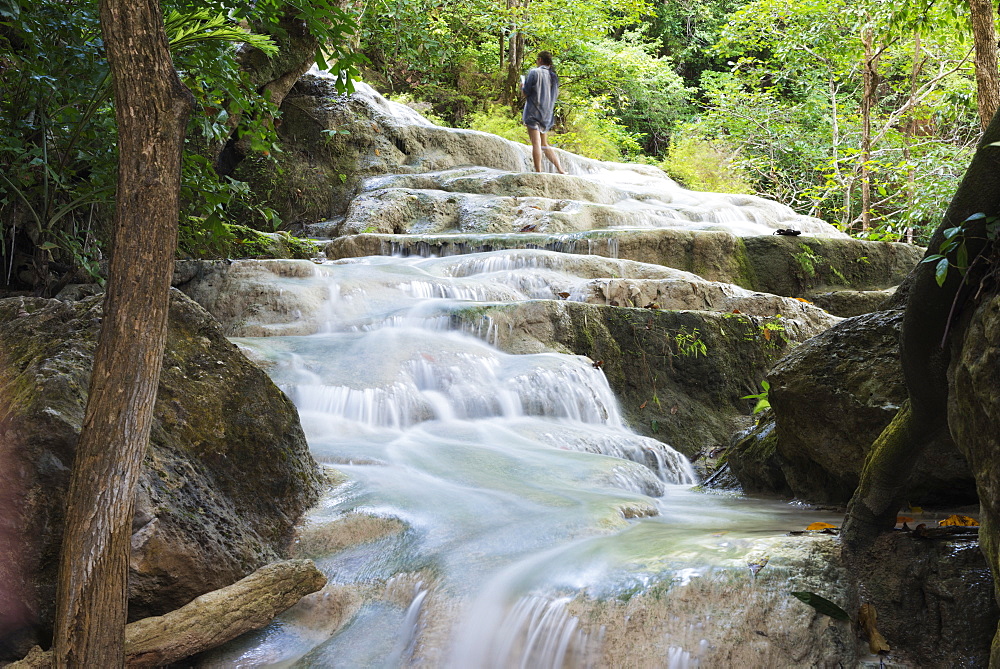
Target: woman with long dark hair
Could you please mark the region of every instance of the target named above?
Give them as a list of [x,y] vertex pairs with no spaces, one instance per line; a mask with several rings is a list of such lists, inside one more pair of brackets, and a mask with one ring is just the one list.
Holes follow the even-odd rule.
[[522,90],[525,96],[525,104],[522,118],[531,141],[534,170],[540,172],[543,152],[560,174],[565,174],[555,150],[547,143],[547,133],[554,126],[553,112],[559,89],[559,78],[554,69],[551,54],[547,51],[541,51],[538,56],[535,67],[529,70],[522,84]]

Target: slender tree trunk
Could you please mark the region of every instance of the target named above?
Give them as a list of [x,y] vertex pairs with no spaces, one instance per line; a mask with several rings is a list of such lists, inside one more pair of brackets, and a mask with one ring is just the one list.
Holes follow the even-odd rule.
[[[903,153],[904,159],[907,163],[907,207],[912,208],[914,204],[916,191],[915,176],[915,168],[911,160],[911,145],[917,129],[917,115],[916,102],[917,82],[921,69],[921,60],[922,46],[919,34],[915,33],[910,76],[910,88],[908,104],[910,109],[903,137]],[[912,227],[907,226],[906,231],[906,243],[912,243]]]
[[508,40],[507,49],[507,61],[506,74],[503,93],[511,107],[516,110],[520,92],[520,78],[524,54],[524,35],[517,27],[522,18],[521,13],[515,10],[524,10],[528,0],[507,0],[507,7],[514,19]]
[[860,159],[860,171],[862,190],[862,201],[861,222],[863,231],[869,230],[871,226],[871,171],[870,166],[872,146],[871,115],[875,100],[878,86],[877,67],[878,56],[874,53],[873,40],[873,31],[872,27],[866,27],[862,33],[862,42],[865,50],[863,73],[863,89],[861,103],[862,129]]
[[993,0],[969,0],[970,18],[974,43],[978,109],[982,127],[984,131],[1000,106],[1000,70],[998,70],[998,47]]
[[102,325],[95,354],[87,408],[73,467],[58,578],[54,646],[56,667],[122,667],[127,598],[126,584],[135,486],[148,441],[165,340],[169,290],[177,233],[181,157],[186,119],[194,100],[179,80],[171,62],[159,0],[102,0],[100,9],[103,37],[113,78],[119,149],[119,165],[111,264]]

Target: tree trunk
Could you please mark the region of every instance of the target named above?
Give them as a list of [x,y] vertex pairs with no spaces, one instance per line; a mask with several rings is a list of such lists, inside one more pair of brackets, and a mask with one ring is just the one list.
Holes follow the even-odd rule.
[[177,235],[181,160],[186,120],[194,99],[178,79],[170,57],[159,0],[102,0],[100,9],[103,38],[112,75],[118,131],[119,163],[111,263],[102,324],[96,350],[85,417],[77,448],[69,490],[58,581],[54,642],[56,667],[122,667],[127,598],[126,583],[135,485],[148,441],[165,340],[169,290]]
[[[125,655],[128,667],[143,667],[168,665],[219,646],[243,633],[264,627],[277,615],[291,607],[303,597],[320,589],[326,584],[326,578],[310,560],[290,560],[266,565],[232,585],[204,594],[178,609],[161,616],[147,618],[128,624],[125,628]],[[53,654],[36,649],[22,660],[11,664],[8,669],[48,669],[53,664]]]
[[984,131],[1000,106],[1000,71],[998,67],[997,33],[995,26],[994,8],[992,0],[969,0],[970,19],[973,36],[975,56],[975,68],[977,84],[977,103],[982,126]]
[[517,27],[522,18],[521,13],[515,10],[519,9],[524,11],[528,0],[506,0],[507,8],[514,20],[508,39],[507,50],[506,73],[503,92],[504,101],[516,111],[520,94],[520,79],[524,53],[524,35]]
[[861,217],[862,231],[868,231],[871,226],[871,171],[870,167],[872,146],[871,115],[877,92],[878,81],[877,70],[878,56],[874,53],[873,40],[873,29],[869,27],[862,31],[862,41],[865,53],[863,67],[863,89],[861,103],[862,129],[860,157],[860,171],[862,190],[862,206]]
[[[938,430],[947,429],[948,371],[951,341],[960,341],[963,333],[955,326],[967,300],[976,293],[985,263],[975,263],[976,259],[991,248],[984,219],[969,221],[970,216],[981,212],[991,217],[1000,213],[1000,148],[989,145],[1000,140],[1000,114],[996,114],[987,128],[970,165],[938,229],[930,241],[927,254],[937,253],[944,238],[943,230],[962,225],[970,268],[964,279],[953,267],[941,287],[935,277],[935,263],[920,263],[898,289],[905,295],[905,310],[900,339],[900,359],[909,400],[875,442],[866,460],[859,485],[850,502],[842,533],[845,549],[858,550],[870,546],[878,534],[892,527],[911,472]],[[956,250],[949,254],[952,265],[957,265]]]

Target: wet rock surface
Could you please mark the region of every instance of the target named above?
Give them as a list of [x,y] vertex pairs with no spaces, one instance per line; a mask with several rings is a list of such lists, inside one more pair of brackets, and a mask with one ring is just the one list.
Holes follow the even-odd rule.
[[629,425],[641,434],[661,439],[689,457],[727,445],[731,435],[747,422],[752,403],[740,397],[753,392],[769,367],[797,341],[803,340],[816,330],[781,320],[702,311],[676,311],[614,307],[558,301],[536,301],[456,313],[456,317],[475,323],[487,316],[497,331],[496,346],[511,353],[529,353],[552,349],[584,355],[600,365],[619,400]]
[[[866,307],[879,299],[875,293],[859,292],[883,290],[899,283],[920,259],[923,250],[912,245],[833,238],[787,238],[771,235],[742,238],[727,232],[689,230],[667,228],[652,230],[605,230],[560,234],[519,233],[515,234],[359,234],[344,236],[327,243],[324,251],[329,259],[337,259],[379,255],[447,256],[507,249],[541,249],[572,254],[595,255],[661,265],[694,273],[707,280],[732,283],[748,289],[786,296],[805,297],[839,316],[852,316],[870,310]],[[827,297],[813,298],[832,290],[845,291]],[[809,262],[801,260],[808,246]]]
[[513,251],[502,254],[412,260],[413,275],[400,272],[378,273],[378,264],[366,271],[362,264],[320,267],[304,261],[250,261],[180,264],[178,274],[181,288],[213,313],[230,336],[266,336],[322,332],[329,314],[325,301],[334,289],[342,314],[353,304],[376,303],[386,291],[403,290],[460,297],[480,296],[495,303],[467,306],[457,300],[441,312],[422,314],[425,319],[441,318],[512,353],[536,353],[549,350],[585,355],[601,367],[618,395],[630,424],[642,434],[660,439],[689,455],[724,445],[753,405],[740,397],[756,392],[766,370],[794,345],[828,328],[838,320],[819,308],[798,300],[748,291],[729,284],[704,281],[695,275],[645,263],[538,251]]
[[[960,350],[953,358],[949,372],[949,426],[958,446],[967,458],[975,478],[981,509],[980,535],[983,552],[994,574],[1000,574],[1000,546],[997,529],[1000,524],[1000,414],[1000,388],[997,383],[1000,373],[1000,297],[995,295],[987,297],[971,316]],[[1000,659],[1000,633],[993,643],[993,661]]]
[[[171,298],[169,331],[150,444],[137,490],[130,565],[129,619],[162,614],[205,592],[227,585],[280,556],[301,513],[318,498],[321,477],[308,451],[295,408],[264,373],[227,341],[211,315],[176,291]],[[73,302],[27,298],[0,299],[0,478],[0,508],[5,509],[0,524],[0,549],[3,564],[17,566],[3,570],[1,630],[4,656],[14,658],[28,649],[23,645],[43,641],[50,630],[65,491],[85,407],[92,357],[102,313],[100,296]],[[15,606],[3,599],[10,592]]]
[[612,227],[664,227],[729,230],[741,234],[769,234],[777,228],[794,228],[808,234],[847,237],[821,220],[799,215],[783,204],[753,196],[691,192],[680,187],[656,167],[597,161],[558,151],[569,176],[531,172],[530,147],[486,133],[438,126],[403,105],[385,99],[369,86],[360,83],[352,96],[337,95],[334,78],[319,74],[303,75],[283,101],[280,134],[284,149],[277,172],[261,162],[243,161],[236,175],[277,208],[286,221],[309,224],[341,216],[346,217],[333,228],[337,235],[361,232],[514,232],[526,226],[555,232]]
[[[768,373],[774,427],[773,436],[743,439],[731,450],[728,459],[748,490],[791,494],[804,500],[823,503],[844,503],[851,498],[872,442],[892,419],[906,394],[898,358],[898,337],[903,311],[891,310],[859,316],[841,322],[792,351]],[[969,466],[950,439],[932,445],[910,481],[908,499],[914,503],[967,503],[975,500],[975,490]]]
[[919,539],[910,532],[896,531],[879,536],[870,551],[849,566],[858,581],[859,603],[873,603],[878,613],[878,626],[896,655],[912,666],[947,669],[953,667],[983,667],[989,665],[990,645],[1000,613],[993,595],[993,584],[989,566],[976,541],[956,541]]

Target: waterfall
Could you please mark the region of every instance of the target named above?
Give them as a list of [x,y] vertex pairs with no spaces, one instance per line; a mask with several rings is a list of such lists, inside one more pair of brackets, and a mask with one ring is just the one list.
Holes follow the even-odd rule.
[[[690,491],[696,479],[688,460],[666,443],[631,432],[601,367],[584,357],[546,351],[512,355],[494,345],[526,325],[453,314],[532,300],[587,300],[592,280],[608,276],[689,280],[687,273],[622,261],[526,250],[434,258],[373,257],[315,265],[285,262],[234,265],[258,307],[231,305],[233,322],[255,336],[233,340],[260,361],[297,406],[314,457],[348,476],[308,517],[309,553],[334,586],[350,594],[355,610],[328,594],[306,614],[294,610],[265,630],[232,643],[212,655],[205,666],[325,666],[574,667],[604,666],[605,625],[583,615],[589,605],[665,582],[688,584],[737,558],[747,541],[728,529],[705,540],[719,526],[751,533],[775,512]],[[700,638],[687,639],[656,652],[669,655],[671,666],[698,666]],[[349,541],[339,539],[346,518],[360,523]]]

